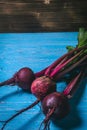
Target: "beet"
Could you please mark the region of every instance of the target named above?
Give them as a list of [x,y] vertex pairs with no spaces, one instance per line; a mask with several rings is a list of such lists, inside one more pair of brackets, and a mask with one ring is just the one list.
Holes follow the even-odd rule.
[[31,91],[29,90],[31,90],[30,87],[31,89],[31,84],[35,78],[34,72],[29,68],[27,67],[23,67],[25,68],[22,68],[17,72],[13,75],[13,77],[5,81],[0,83],[0,87],[6,85],[16,85],[25,90]]
[[[42,107],[43,113],[44,113],[46,117],[45,118],[42,122],[39,128],[39,130],[42,128],[42,125],[43,127],[43,129],[41,130],[47,130],[48,127],[48,130],[50,129],[49,126],[50,119],[51,120],[59,120],[65,117],[69,114],[70,110],[70,106],[68,102],[68,98],[62,93],[58,92],[53,92],[55,93],[52,93],[48,95],[43,99],[42,103]],[[44,124],[44,127],[43,125]]]
[[25,90],[29,90],[30,92],[31,83],[34,81],[35,77],[34,73],[31,69],[26,67],[27,68],[23,68],[18,71],[14,77],[15,77],[15,83],[20,87]]
[[55,119],[60,119],[64,118],[68,113],[69,115],[70,107],[68,102],[68,98],[65,96],[63,96],[65,95],[58,92],[53,92],[55,93],[52,93],[48,95],[44,98],[42,104],[43,112],[46,116],[49,112],[49,111],[53,109],[53,107],[55,111],[54,112],[52,115],[52,118]]
[[42,99],[47,95],[50,93],[54,92],[55,90],[56,92],[56,84],[53,80],[48,77],[44,76],[43,76],[41,77],[40,77],[33,81],[32,85],[31,86],[31,90],[32,94],[34,94],[38,99]]

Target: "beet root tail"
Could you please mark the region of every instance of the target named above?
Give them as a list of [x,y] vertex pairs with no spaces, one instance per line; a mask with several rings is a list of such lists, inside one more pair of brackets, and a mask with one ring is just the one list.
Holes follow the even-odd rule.
[[[46,117],[42,122],[39,128],[39,130],[42,130],[40,129],[45,130],[50,130],[50,125],[49,127],[50,123],[50,119],[53,114],[55,110],[55,107],[53,107],[48,113],[46,116]],[[43,128],[42,129],[42,127],[43,127]]]
[[0,121],[0,122],[4,123],[2,127],[1,129],[0,127],[0,130],[4,130],[5,126],[13,119],[22,113],[30,109],[40,102],[40,100],[38,98],[36,101],[27,107],[23,109],[22,109],[17,113],[15,114],[7,120],[5,121]]
[[0,87],[7,85],[10,85],[15,84],[15,79],[13,78],[11,78],[7,80],[0,83]]

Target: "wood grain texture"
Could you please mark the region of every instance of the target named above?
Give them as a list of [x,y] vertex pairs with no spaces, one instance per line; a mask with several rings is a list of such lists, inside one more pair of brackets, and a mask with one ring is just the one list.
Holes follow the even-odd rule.
[[0,32],[44,32],[69,31],[78,31],[79,26],[80,27],[84,27],[87,28],[87,1],[85,0],[80,1],[80,0],[41,0],[0,0]]

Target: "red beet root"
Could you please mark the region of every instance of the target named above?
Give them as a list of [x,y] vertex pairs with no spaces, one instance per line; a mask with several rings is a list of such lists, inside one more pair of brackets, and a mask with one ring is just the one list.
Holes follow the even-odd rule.
[[[70,108],[70,106],[68,102],[68,99],[63,93],[55,92],[53,93],[52,93],[48,95],[43,99],[42,104],[43,113],[46,115],[45,119],[43,120],[39,128],[39,130],[42,129],[40,130],[47,130],[48,127],[48,130],[50,129],[49,126],[50,119],[51,120],[57,120],[61,119],[65,117],[69,114]],[[41,129],[43,127],[42,126],[45,128]],[[44,126],[42,125],[44,124]]]
[[23,89],[31,91],[30,90],[31,84],[35,78],[34,73],[30,68],[23,68],[19,70],[14,77],[15,77],[15,83],[20,87]]
[[34,94],[38,99],[42,99],[47,95],[50,93],[54,92],[55,90],[56,92],[56,84],[53,80],[48,77],[44,76],[43,76],[41,77],[40,77],[33,81],[32,85],[31,86],[31,90],[32,94]]
[[52,93],[46,96],[43,101],[42,104],[43,111],[46,116],[47,112],[48,114],[50,110],[54,108],[54,113],[52,115],[53,119],[57,119],[55,118],[59,119],[63,118],[68,114],[70,109],[68,101],[68,98],[65,96],[63,96],[65,95],[58,92],[53,92],[55,93]]
[[5,82],[0,83],[0,87],[6,85],[17,85],[21,88],[25,90],[31,91],[30,90],[31,84],[35,78],[35,76],[33,72],[30,68],[24,67],[26,68],[22,68],[17,72],[13,75],[13,77],[8,80],[4,81]]

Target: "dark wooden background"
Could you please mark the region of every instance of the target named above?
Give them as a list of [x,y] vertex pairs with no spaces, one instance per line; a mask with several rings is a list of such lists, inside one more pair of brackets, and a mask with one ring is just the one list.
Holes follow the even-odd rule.
[[87,0],[0,0],[0,32],[45,32],[70,31],[78,31],[79,27],[85,27],[87,30]]

